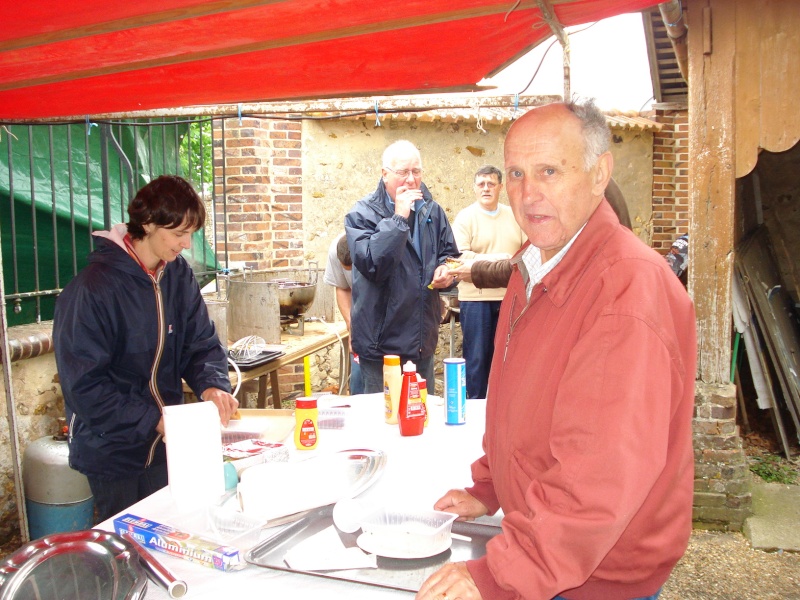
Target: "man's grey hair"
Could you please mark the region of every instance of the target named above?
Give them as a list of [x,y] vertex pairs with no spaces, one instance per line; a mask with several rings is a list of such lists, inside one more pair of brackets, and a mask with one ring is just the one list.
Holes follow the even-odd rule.
[[382,161],[382,167],[391,167],[393,164],[395,159],[400,156],[415,155],[419,158],[420,166],[422,166],[421,154],[416,146],[411,142],[407,140],[398,140],[389,145],[383,152]]
[[565,103],[566,108],[576,116],[581,122],[585,148],[584,153],[584,168],[587,172],[595,166],[600,155],[609,150],[611,134],[604,113],[595,105],[593,98],[583,102],[573,101]]

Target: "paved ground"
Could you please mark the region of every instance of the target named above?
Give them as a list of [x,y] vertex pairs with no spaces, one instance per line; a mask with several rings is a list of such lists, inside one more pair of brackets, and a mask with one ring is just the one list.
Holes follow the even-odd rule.
[[800,599],[800,487],[763,482],[754,477],[752,490],[754,515],[746,522],[743,534],[694,531],[687,552],[678,564],[663,590],[660,600],[779,600]]

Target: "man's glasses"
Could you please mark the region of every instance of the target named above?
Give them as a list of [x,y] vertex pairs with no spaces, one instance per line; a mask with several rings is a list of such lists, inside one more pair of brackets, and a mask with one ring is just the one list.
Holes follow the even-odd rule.
[[391,168],[387,166],[386,169],[392,172],[402,178],[407,178],[410,173],[416,178],[422,175],[423,170],[419,168],[409,169],[404,169],[396,170]]

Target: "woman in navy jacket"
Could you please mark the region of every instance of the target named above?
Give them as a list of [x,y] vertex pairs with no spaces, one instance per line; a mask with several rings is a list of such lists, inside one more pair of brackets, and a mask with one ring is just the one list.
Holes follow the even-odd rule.
[[225,348],[221,345],[191,268],[179,253],[190,246],[191,235],[204,226],[205,214],[203,203],[189,183],[179,177],[163,175],[143,187],[128,206],[129,222],[95,234],[95,249],[89,256],[89,263],[64,289],[57,300],[54,317],[54,347],[69,427],[69,465],[87,476],[95,500],[98,520],[103,521],[167,484],[162,407],[183,402],[182,378],[200,399],[214,402],[225,425],[239,404],[230,392]]

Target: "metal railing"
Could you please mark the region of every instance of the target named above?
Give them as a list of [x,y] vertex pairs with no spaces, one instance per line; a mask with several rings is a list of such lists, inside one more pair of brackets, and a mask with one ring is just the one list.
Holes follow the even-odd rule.
[[[223,124],[214,125],[212,118],[168,118],[62,124],[0,124],[0,255],[5,285],[8,325],[17,325],[51,319],[55,298],[84,265],[92,246],[92,232],[127,221],[127,203],[141,186],[160,174],[169,173],[179,174],[191,182],[206,202],[208,216],[202,236],[206,243],[193,243],[189,259],[201,283],[212,279],[217,271],[217,242],[224,234],[225,226],[215,227],[215,216],[227,214],[225,193],[218,199],[214,192],[213,145],[224,143],[225,129]],[[227,248],[223,253],[222,264],[227,264]]]

